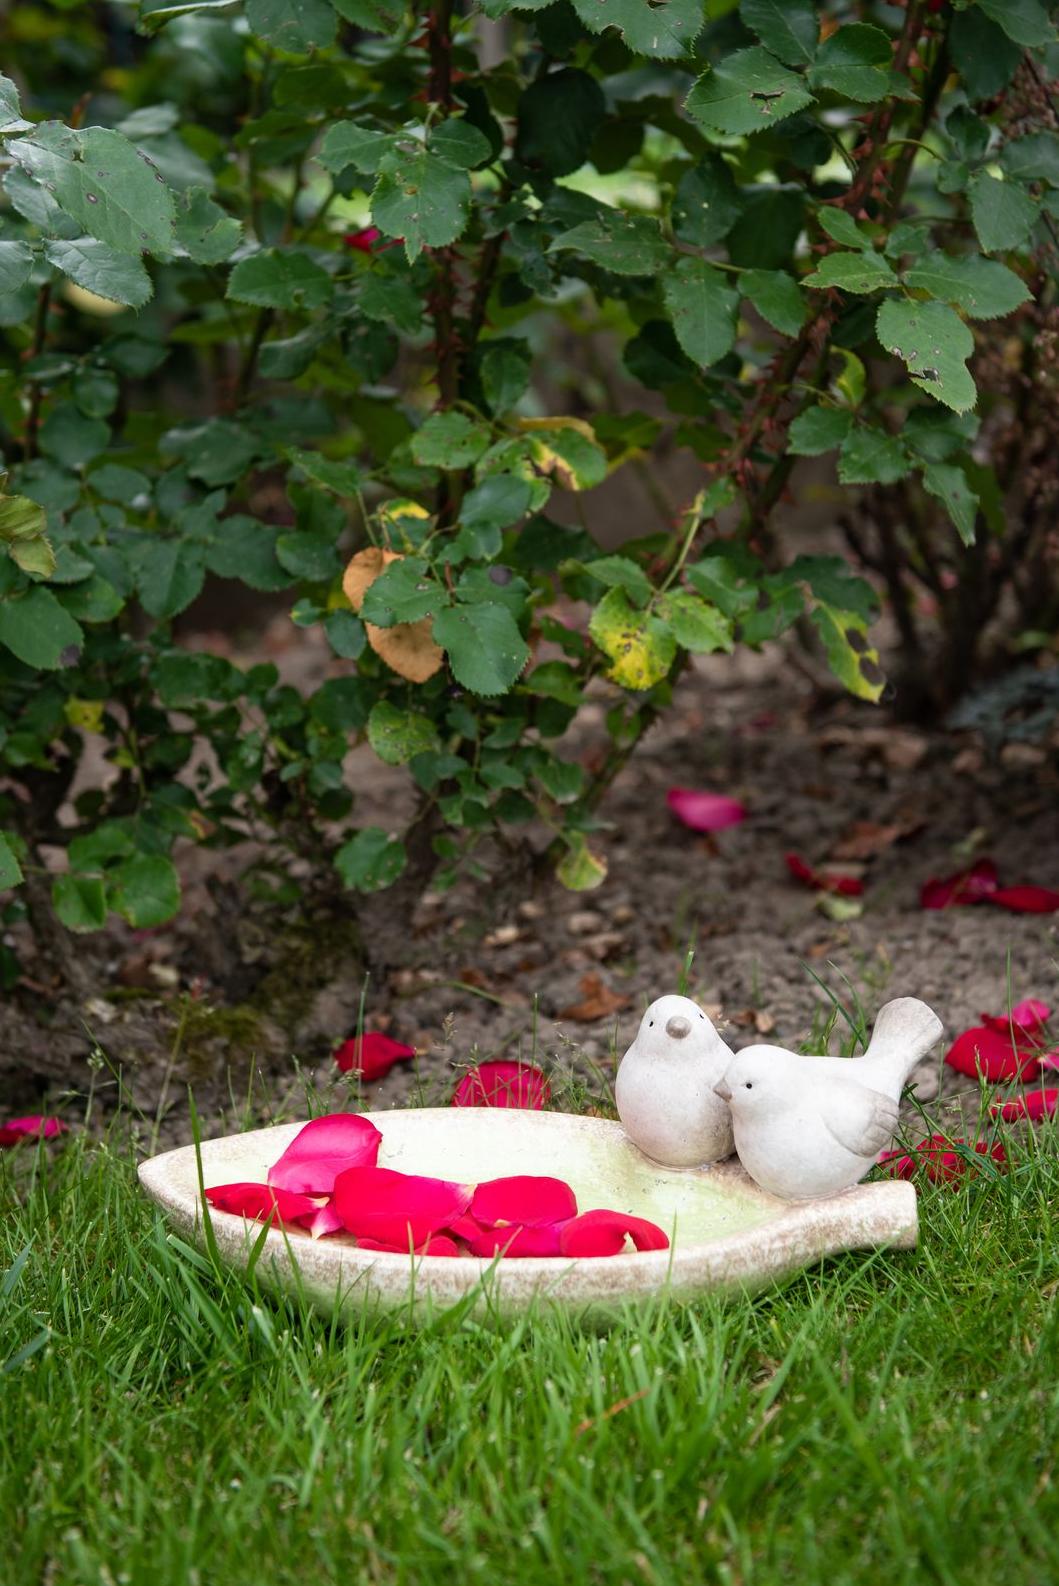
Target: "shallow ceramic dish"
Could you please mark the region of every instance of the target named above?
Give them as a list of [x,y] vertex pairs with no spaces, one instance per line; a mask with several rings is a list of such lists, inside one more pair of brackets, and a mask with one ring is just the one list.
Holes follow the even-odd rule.
[[[611,1257],[506,1259],[416,1257],[359,1250],[343,1235],[314,1240],[301,1230],[269,1231],[256,1272],[263,1285],[293,1288],[296,1258],[301,1289],[327,1313],[374,1305],[423,1311],[455,1304],[480,1287],[482,1302],[508,1312],[526,1307],[535,1296],[575,1309],[598,1312],[664,1291],[682,1298],[716,1288],[754,1288],[823,1256],[851,1248],[915,1246],[917,1231],[916,1191],[902,1181],[861,1185],[830,1198],[790,1205],[757,1188],[734,1160],[696,1171],[669,1170],[653,1164],[630,1143],[618,1123],[566,1114],[512,1110],[447,1108],[391,1111],[367,1115],[384,1135],[378,1165],[470,1182],[519,1173],[552,1174],[570,1182],[581,1210],[604,1207],[648,1218],[669,1232],[672,1249]],[[292,1123],[206,1142],[201,1149],[205,1186],[237,1181],[260,1181],[303,1125]],[[184,1147],[142,1163],[141,1184],[181,1232],[203,1246],[202,1218],[194,1147]],[[215,1210],[211,1218],[221,1256],[235,1267],[245,1266],[262,1226]]]

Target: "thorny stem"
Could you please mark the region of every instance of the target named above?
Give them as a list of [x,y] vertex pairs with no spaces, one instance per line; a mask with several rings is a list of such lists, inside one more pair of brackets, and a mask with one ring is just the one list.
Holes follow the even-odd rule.
[[[25,432],[24,455],[27,462],[36,456],[41,407],[43,398],[43,385],[38,381],[32,381]],[[38,293],[33,336],[31,345],[26,355],[27,361],[34,359],[42,352],[45,343],[52,288],[50,282],[41,286]]]
[[[436,274],[431,304],[437,365],[438,408],[451,408],[459,399],[462,348],[455,321],[457,291],[456,256],[454,247],[444,247],[435,252]],[[432,106],[438,106],[443,117],[449,117],[453,107],[452,84],[452,31],[454,0],[434,0],[427,15],[427,36],[429,61],[428,98]],[[461,488],[460,475],[454,472],[443,476],[438,493],[438,520],[445,525],[453,520],[458,510]]]

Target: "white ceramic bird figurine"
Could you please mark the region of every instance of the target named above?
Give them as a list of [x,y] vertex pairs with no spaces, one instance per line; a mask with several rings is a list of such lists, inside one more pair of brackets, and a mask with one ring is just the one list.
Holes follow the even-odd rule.
[[704,1012],[689,998],[674,994],[659,998],[646,1009],[634,1040],[619,1065],[615,1087],[617,1110],[628,1137],[648,1156],[664,1166],[698,1167],[730,1155],[733,1148],[732,1125],[728,1107],[714,1091],[733,1056]]
[[850,1059],[796,1054],[779,1047],[755,1044],[738,1052],[717,1087],[717,1095],[731,1106],[736,1150],[744,1169],[761,1187],[786,1200],[800,1200],[833,1194],[859,1182],[890,1142],[898,1125],[898,1101],[909,1074],[942,1034],[942,1022],[926,1004],[914,998],[900,998],[887,1003],[879,1012],[868,1048],[861,1057]]

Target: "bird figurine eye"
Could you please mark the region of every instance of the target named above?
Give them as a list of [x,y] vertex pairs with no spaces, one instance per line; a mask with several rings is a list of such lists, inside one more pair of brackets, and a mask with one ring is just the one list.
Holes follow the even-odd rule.
[[746,1089],[751,1090],[753,1087],[751,1082],[746,1082],[745,1087]]
[[654,1021],[655,1020],[650,1020],[649,1023],[649,1027],[653,1027]]

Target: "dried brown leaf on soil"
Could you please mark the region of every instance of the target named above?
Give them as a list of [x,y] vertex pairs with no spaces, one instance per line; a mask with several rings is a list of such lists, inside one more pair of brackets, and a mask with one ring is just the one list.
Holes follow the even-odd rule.
[[631,1000],[629,996],[614,992],[606,986],[599,975],[591,972],[582,976],[579,982],[582,1000],[559,1011],[558,1018],[577,1022],[592,1023],[630,1006]]

